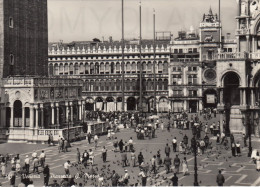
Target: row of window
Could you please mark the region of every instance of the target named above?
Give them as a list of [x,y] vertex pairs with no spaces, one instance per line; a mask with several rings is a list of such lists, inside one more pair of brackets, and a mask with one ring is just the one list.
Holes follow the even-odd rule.
[[[182,90],[173,90],[173,96],[184,96],[184,94]],[[189,90],[188,94],[189,92],[189,95],[187,96],[192,97],[197,97],[198,96],[197,91],[198,90]]]
[[[111,63],[109,64],[102,64],[98,65],[90,64],[83,65],[83,64],[78,65],[78,64],[73,65],[73,64],[68,65],[68,64],[57,66],[59,65],[55,64],[53,69],[53,66],[49,66],[49,73],[52,75],[70,75],[77,74],[75,75],[82,74],[100,74],[121,73],[121,64],[117,63],[118,64]],[[127,63],[125,66],[125,72],[128,73],[139,73],[141,68],[139,63]],[[158,73],[168,73],[168,63],[159,63],[157,67],[156,68]],[[152,62],[147,64],[143,64],[142,67],[143,73],[153,73],[153,66]]]
[[[182,71],[182,67],[178,66],[174,66],[172,69],[173,72],[181,72]],[[198,69],[199,68],[195,66],[191,67],[189,65],[188,70],[189,71],[197,71]]]
[[[94,82],[86,83],[83,87],[83,91],[121,91],[122,86],[121,81],[116,81],[118,82],[95,82],[95,85]],[[137,81],[125,82],[125,91],[136,91],[140,90],[140,86],[139,81],[138,79]],[[168,90],[168,81],[166,80],[164,81],[160,81],[156,82],[156,90],[160,90],[158,91],[164,90]],[[142,90],[151,91],[155,90],[154,89],[154,83],[151,81],[144,81],[143,83]]]
[[[182,75],[172,75],[172,84],[175,85],[179,85],[183,84]],[[189,75],[187,76],[188,80],[188,84],[192,85],[192,84],[196,85],[198,82],[198,80],[197,75]]]
[[[100,57],[95,56],[83,57],[83,56],[81,57],[77,57],[77,59],[80,58],[82,61],[85,58],[94,60],[92,59],[121,59],[122,56],[118,55],[119,56],[112,55],[114,56],[98,56]],[[125,59],[135,58],[140,59],[140,56],[134,55],[125,55]],[[141,59],[142,58],[143,59],[145,58],[152,59],[155,57],[151,55],[142,55]],[[168,58],[168,56],[166,55],[156,55],[156,58]],[[57,60],[56,57],[50,57],[49,60]]]
[[183,49],[179,48],[181,49],[174,49],[174,52],[175,54],[180,53],[197,53],[198,52],[198,48],[193,48]]

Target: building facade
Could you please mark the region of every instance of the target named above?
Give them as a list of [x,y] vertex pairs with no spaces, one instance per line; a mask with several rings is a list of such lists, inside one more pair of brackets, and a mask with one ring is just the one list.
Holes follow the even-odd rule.
[[[120,111],[122,110],[122,50],[121,44],[112,46],[112,43],[104,44],[100,43],[95,45],[89,43],[70,48],[54,48],[49,53],[49,74],[53,76],[66,77],[75,77],[83,79],[84,83],[83,90],[83,96],[86,101],[86,110]],[[154,110],[154,70],[153,66],[155,66],[156,106],[156,110],[162,112],[169,112],[168,91],[168,71],[170,48],[167,42],[157,42],[155,49],[154,49],[152,44],[146,41],[147,44],[142,45],[142,50],[141,54],[138,45],[129,43],[125,45],[124,51],[125,55],[124,59],[125,85],[124,92],[125,90],[125,106],[124,111],[130,111],[137,110],[139,105],[140,95],[140,86],[142,90],[143,112],[150,112]],[[141,79],[142,87],[140,84],[140,71],[142,71],[142,75]],[[155,59],[154,56],[154,50],[155,50]]]

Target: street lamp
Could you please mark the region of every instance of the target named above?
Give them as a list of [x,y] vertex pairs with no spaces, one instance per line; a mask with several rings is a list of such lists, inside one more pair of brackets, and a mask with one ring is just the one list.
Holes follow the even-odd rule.
[[242,123],[247,126],[247,128],[248,134],[247,132],[249,140],[248,157],[251,157],[252,151],[251,136],[251,126],[248,116],[248,115],[245,111],[245,118],[243,115],[242,119]]
[[191,146],[193,147],[194,153],[194,186],[199,186],[198,181],[198,176],[197,169],[198,171],[197,164],[197,142],[195,136],[195,134],[191,140]]

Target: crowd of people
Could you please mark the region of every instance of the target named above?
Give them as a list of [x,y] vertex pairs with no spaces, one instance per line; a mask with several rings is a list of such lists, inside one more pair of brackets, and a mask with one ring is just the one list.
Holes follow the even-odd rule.
[[[76,158],[76,163],[67,160],[63,165],[65,177],[59,182],[55,179],[52,184],[49,184],[51,168],[45,163],[46,155],[44,151],[40,153],[34,151],[30,157],[28,154],[22,162],[20,156],[0,155],[2,177],[8,177],[11,186],[15,186],[16,176],[21,176],[21,180],[18,186],[33,186],[33,181],[27,176],[31,173],[39,174],[43,173],[44,178],[43,182],[45,186],[84,186],[87,184],[93,186],[127,186],[129,185],[136,186],[141,183],[142,186],[146,186],[149,179],[156,179],[162,176],[162,180],[168,180],[163,176],[158,175],[162,172],[174,174],[170,179],[172,186],[178,186],[178,176],[181,174],[185,176],[189,174],[189,166],[187,157],[192,154],[203,155],[213,151],[212,140],[210,137],[216,136],[216,141],[217,145],[222,146],[226,149],[230,148],[232,156],[241,156],[241,150],[239,141],[235,141],[235,137],[231,134],[229,139],[220,129],[220,122],[209,124],[209,120],[217,116],[216,110],[206,109],[196,114],[189,114],[184,111],[180,113],[164,115],[163,117],[168,119],[166,124],[159,120],[163,118],[152,119],[148,119],[138,113],[116,112],[88,112],[86,117],[90,120],[97,120],[108,121],[114,126],[118,123],[123,124],[124,127],[133,128],[137,135],[137,141],[141,141],[147,138],[156,138],[156,132],[160,131],[164,133],[169,132],[173,129],[177,129],[184,139],[179,139],[174,136],[172,140],[164,145],[164,149],[156,150],[156,155],[150,154],[146,155],[143,151],[137,151],[133,138],[119,140],[117,136],[117,130],[113,128],[108,130],[107,140],[112,142],[113,146],[113,152],[120,156],[113,163],[107,164],[108,160],[108,151],[105,145],[101,147],[101,157],[104,165],[100,168],[96,167],[95,156],[95,152],[99,145],[98,144],[99,137],[90,133],[86,134],[89,145],[94,143],[94,149],[86,149],[82,153],[78,147],[75,154]],[[66,138],[60,137],[58,141],[58,149],[59,153],[66,153],[70,146]],[[222,186],[225,182],[225,178],[220,170],[217,175],[216,183]],[[133,174],[129,172],[127,168],[135,168],[139,168],[138,178],[134,178]],[[74,180],[77,179],[71,169],[76,170],[84,180],[78,183]],[[111,169],[113,164],[124,168],[124,173],[119,174],[115,169]],[[255,162],[257,171],[260,171],[260,158],[257,151]],[[53,138],[51,134],[48,143],[53,146]],[[188,132],[191,131],[192,137],[187,136]],[[244,136],[244,146],[246,146],[246,139]],[[7,168],[11,169],[7,173]],[[194,138],[196,145],[194,147]],[[230,138],[230,144],[227,142]],[[224,126],[226,121],[223,121]]]

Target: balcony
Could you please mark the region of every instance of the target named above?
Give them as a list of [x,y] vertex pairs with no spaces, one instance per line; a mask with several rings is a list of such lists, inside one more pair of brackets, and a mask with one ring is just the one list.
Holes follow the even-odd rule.
[[249,34],[250,30],[251,29],[237,29],[236,31],[236,35],[244,35]]
[[230,60],[235,59],[233,60],[238,59],[247,59],[249,55],[247,54],[249,53],[244,52],[236,53],[232,53],[228,52],[226,53],[218,53],[215,58],[217,60]]

